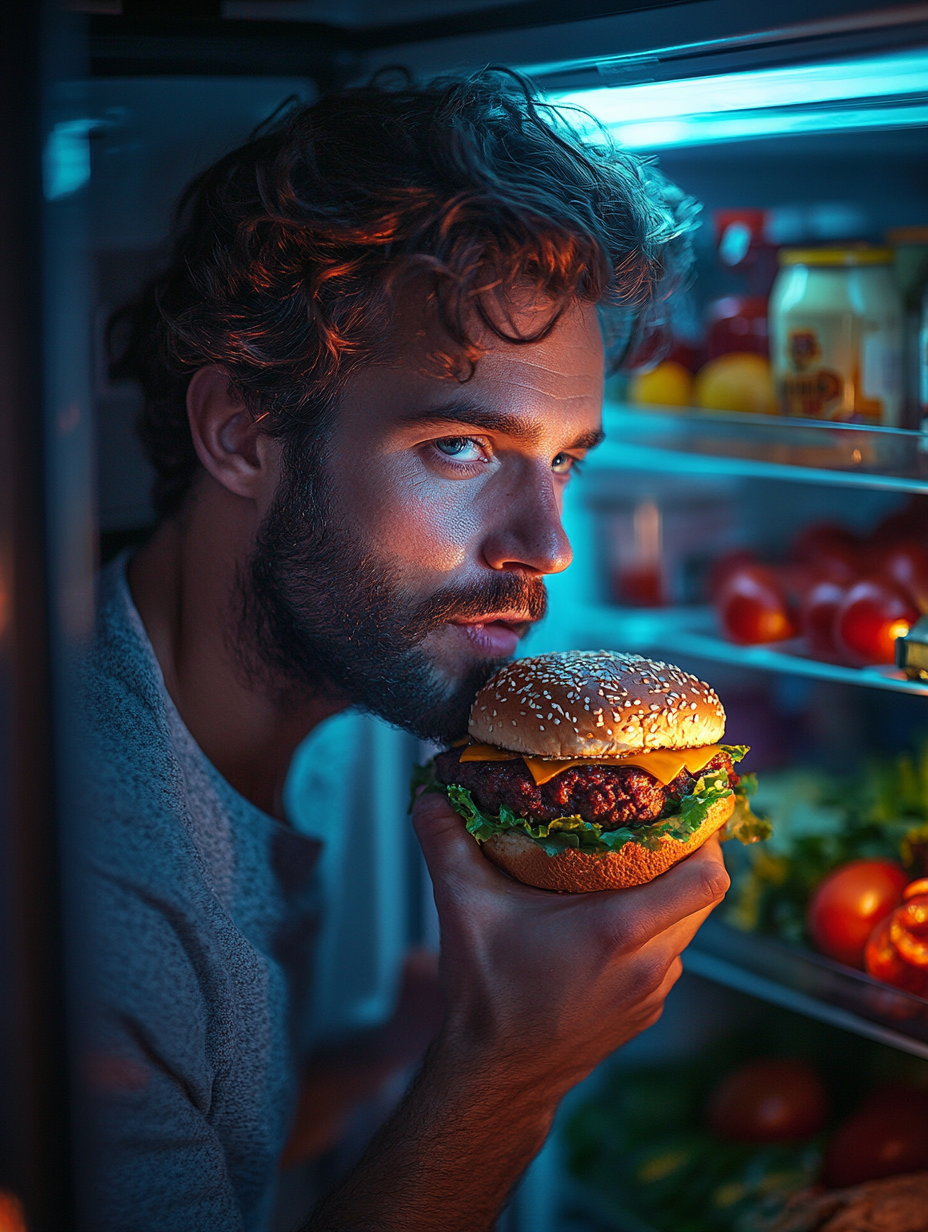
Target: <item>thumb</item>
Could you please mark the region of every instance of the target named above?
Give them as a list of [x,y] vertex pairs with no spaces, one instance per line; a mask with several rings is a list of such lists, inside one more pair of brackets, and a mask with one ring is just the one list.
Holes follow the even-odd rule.
[[436,792],[423,792],[418,798],[412,811],[412,823],[423,853],[433,883],[443,882],[449,877],[471,880],[478,879],[486,884],[492,883],[499,875],[490,863],[483,857],[475,840],[468,832],[463,819],[450,805],[443,794]]

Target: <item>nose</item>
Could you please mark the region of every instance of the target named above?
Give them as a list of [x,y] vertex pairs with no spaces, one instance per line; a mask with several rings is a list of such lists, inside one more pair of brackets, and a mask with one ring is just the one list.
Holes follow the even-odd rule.
[[572,561],[573,552],[562,525],[560,495],[555,489],[550,470],[545,466],[525,476],[525,482],[498,496],[491,520],[492,528],[484,540],[483,555],[486,565],[495,570],[517,570],[540,574],[553,574],[565,570]]

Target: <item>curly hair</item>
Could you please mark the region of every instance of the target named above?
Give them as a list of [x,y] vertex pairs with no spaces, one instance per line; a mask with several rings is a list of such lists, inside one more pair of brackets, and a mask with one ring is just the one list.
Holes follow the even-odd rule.
[[[386,357],[397,290],[413,276],[426,277],[428,297],[448,344],[431,357],[441,374],[464,382],[480,357],[480,324],[515,345],[540,341],[576,298],[599,306],[613,367],[639,333],[660,316],[660,305],[687,268],[694,205],[644,161],[613,146],[605,133],[582,137],[564,113],[541,100],[527,79],[495,68],[466,77],[442,77],[420,85],[395,77],[331,93],[310,105],[289,104],[190,184],[178,205],[171,255],[164,270],[111,322],[112,373],[140,380],[145,395],[138,432],[156,473],[153,498],[158,516],[171,516],[182,504],[199,467],[186,418],[186,388],[195,370],[211,363],[228,373],[230,391],[287,449],[317,446],[328,430],[346,377],[358,367]],[[490,294],[527,280],[552,306],[538,330],[513,334],[488,307]]]

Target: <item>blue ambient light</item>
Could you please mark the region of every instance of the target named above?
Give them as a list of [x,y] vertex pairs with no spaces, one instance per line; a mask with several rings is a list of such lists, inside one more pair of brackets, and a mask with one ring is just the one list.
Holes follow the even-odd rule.
[[82,188],[90,180],[91,168],[89,134],[98,124],[94,120],[82,118],[55,124],[47,139],[43,156],[43,178],[44,194],[47,200],[52,201],[68,196]]
[[769,136],[842,130],[928,125],[928,48],[896,54],[723,75],[551,94],[552,102],[584,109],[627,147],[653,149]]

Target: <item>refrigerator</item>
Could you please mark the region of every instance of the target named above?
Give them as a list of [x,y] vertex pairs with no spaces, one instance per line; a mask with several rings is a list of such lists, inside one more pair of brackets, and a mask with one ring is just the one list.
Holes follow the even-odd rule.
[[[86,823],[72,803],[80,744],[70,727],[68,649],[87,633],[96,562],[143,540],[151,526],[150,473],[132,433],[139,392],[109,376],[103,346],[107,318],[156,267],[174,199],[187,181],[288,99],[302,99],[398,65],[420,76],[499,65],[529,74],[552,101],[581,108],[700,203],[692,280],[671,297],[654,351],[606,382],[605,440],[570,486],[564,514],[575,562],[549,583],[549,615],[520,653],[607,647],[674,662],[715,684],[729,713],[728,740],[753,747],[745,764],[761,780],[757,803],[787,827],[842,827],[845,805],[821,802],[872,764],[888,766],[928,736],[928,685],[893,664],[810,650],[793,603],[791,637],[735,639],[712,588],[718,561],[751,561],[787,580],[803,532],[829,522],[862,543],[896,514],[918,520],[928,493],[928,460],[907,344],[928,267],[907,275],[896,379],[903,400],[889,423],[852,414],[844,421],[782,415],[776,387],[752,404],[759,368],[731,375],[735,409],[718,409],[699,375],[709,362],[744,352],[767,362],[767,300],[783,249],[891,249],[898,281],[903,247],[928,249],[928,6],[818,0],[763,6],[724,0],[504,3],[481,0],[223,0],[222,4],[80,0],[63,8],[12,4],[7,39],[4,166],[19,169],[2,236],[12,269],[2,341],[8,474],[3,507],[8,621],[3,624],[2,872],[8,887],[1,975],[8,992],[2,1189],[24,1203],[30,1229],[94,1226],[81,1189],[80,1105],[70,1059],[80,1034],[83,953],[67,858]],[[662,1232],[675,1199],[638,1190],[595,1136],[623,1133],[617,1090],[640,1074],[671,1084],[696,1070],[783,1053],[823,1069],[832,1111],[787,1165],[808,1181],[836,1123],[853,1112],[849,1073],[901,1076],[918,1086],[928,1066],[928,1002],[815,950],[795,910],[778,933],[774,909],[749,927],[722,911],[696,935],[662,1019],[567,1098],[547,1146],[525,1175],[500,1223],[505,1232]],[[430,885],[407,824],[407,774],[430,750],[373,718],[351,713],[322,724],[297,753],[288,785],[288,814],[310,835],[324,812],[344,817],[344,830],[327,838],[322,874],[327,898],[312,1029],[321,1042],[388,1018],[407,948],[439,943]],[[320,1166],[282,1179],[276,1227],[290,1227],[313,1194],[353,1158],[390,1100],[359,1112],[349,1142]],[[735,1143],[691,1227],[729,1229],[735,1217],[711,1196],[743,1180],[751,1156]],[[755,849],[732,855],[744,903]],[[660,368],[672,383],[647,385]]]

